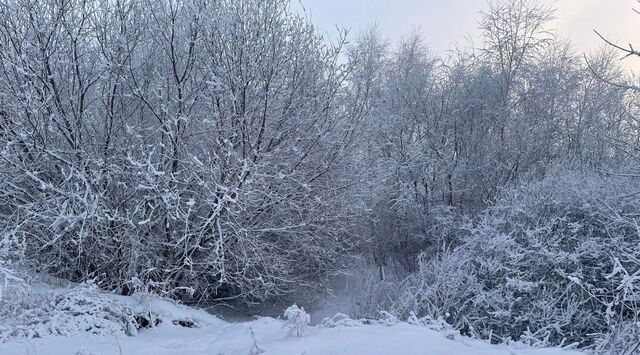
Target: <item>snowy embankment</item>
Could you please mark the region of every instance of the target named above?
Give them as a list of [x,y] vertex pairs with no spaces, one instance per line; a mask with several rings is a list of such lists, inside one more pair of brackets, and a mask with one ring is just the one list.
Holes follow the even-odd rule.
[[60,291],[47,301],[36,317],[27,315],[34,313],[34,308],[25,310],[21,316],[13,319],[0,319],[0,354],[64,355],[115,354],[157,355],[168,354],[275,354],[279,355],[294,354],[422,354],[561,355],[578,354],[578,352],[558,349],[535,349],[521,344],[493,345],[461,336],[434,325],[388,321],[360,322],[340,314],[318,326],[304,328],[304,335],[297,337],[287,330],[287,321],[270,318],[261,318],[250,322],[228,323],[202,310],[198,310],[149,296],[137,297],[116,296],[86,289]]

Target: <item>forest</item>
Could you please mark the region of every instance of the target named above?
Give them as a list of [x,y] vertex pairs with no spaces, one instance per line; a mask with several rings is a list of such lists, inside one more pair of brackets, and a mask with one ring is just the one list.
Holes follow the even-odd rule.
[[290,0],[0,0],[0,282],[0,318],[15,317],[16,304],[27,301],[30,275],[43,274],[76,283],[93,283],[99,290],[120,295],[152,294],[189,304],[231,304],[238,308],[278,302],[312,305],[313,296],[332,292],[332,279],[346,273],[359,280],[350,317],[379,319],[381,312],[402,321],[427,318],[445,322],[459,334],[496,344],[519,340],[543,346],[569,345],[604,354],[634,354],[640,347],[640,85],[623,63],[640,60],[640,51],[599,34],[602,49],[584,56],[547,24],[554,18],[554,8],[532,0],[494,0],[478,17],[482,42],[473,47],[435,55],[419,31],[409,32],[396,44],[376,25],[360,31],[337,29],[335,38],[320,33],[306,14],[293,10]]

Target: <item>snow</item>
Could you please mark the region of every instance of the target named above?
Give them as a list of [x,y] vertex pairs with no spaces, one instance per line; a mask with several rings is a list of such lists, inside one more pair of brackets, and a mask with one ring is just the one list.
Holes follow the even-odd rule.
[[368,354],[416,354],[448,355],[452,354],[487,355],[567,355],[579,353],[553,349],[518,348],[513,346],[493,345],[470,339],[449,340],[437,332],[408,324],[402,324],[390,327],[383,326],[343,327],[330,328],[310,327],[305,337],[290,337],[282,328],[283,322],[272,318],[262,318],[248,323],[228,323],[216,322],[197,329],[184,328],[175,326],[160,326],[154,329],[142,332],[136,337],[119,336],[107,337],[51,337],[4,344],[0,344],[0,354],[42,354],[53,355],[72,354],[83,351],[87,354],[138,354],[142,355],[183,354],[240,354],[244,355],[249,354],[253,344],[251,337],[251,328],[254,331],[259,348],[263,349],[265,354],[297,355],[304,354]]
[[[457,335],[447,334],[422,326],[407,323],[363,325],[353,322],[343,322],[334,327],[309,326],[302,337],[289,336],[285,321],[267,317],[245,322],[228,323],[204,311],[176,304],[172,301],[148,297],[139,298],[100,294],[105,298],[136,310],[155,314],[163,321],[155,327],[140,330],[137,336],[128,336],[123,333],[93,336],[81,333],[64,336],[50,336],[28,339],[13,339],[0,345],[0,355],[29,354],[61,355],[76,354],[88,355],[131,354],[141,355],[200,354],[246,355],[259,353],[280,355],[345,354],[355,355],[360,354],[422,354],[440,355],[458,354],[481,355],[562,355],[581,354],[577,352],[558,349],[536,349],[521,344],[495,345]],[[192,320],[198,327],[187,328],[176,324],[175,320]]]

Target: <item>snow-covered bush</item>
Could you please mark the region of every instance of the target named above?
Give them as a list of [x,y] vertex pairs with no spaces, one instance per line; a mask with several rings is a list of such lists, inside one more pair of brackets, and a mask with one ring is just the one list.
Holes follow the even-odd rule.
[[473,302],[473,298],[482,288],[473,271],[474,266],[471,260],[460,250],[448,251],[443,254],[430,258],[425,254],[421,255],[418,261],[419,268],[407,281],[407,285],[403,290],[402,302],[409,303],[405,309],[412,310],[418,309],[421,315],[427,315],[435,318],[456,319],[459,313]]
[[254,331],[252,327],[249,327],[250,337],[251,335],[252,344],[249,353],[249,355],[256,355],[261,354],[265,352],[258,344],[258,342]]
[[94,334],[98,335],[127,334],[134,335],[135,329],[133,312],[128,307],[124,307],[110,299],[100,295],[95,286],[89,284],[71,288],[55,290],[45,288],[32,290],[13,306],[17,309],[17,314],[4,313],[1,317],[3,321],[0,330],[3,340],[15,337],[43,337],[49,335]]
[[354,319],[342,313],[338,313],[331,317],[325,317],[319,325],[324,328],[347,327],[358,327],[370,325],[396,326],[400,324],[409,324],[430,329],[443,334],[450,339],[454,338],[459,332],[442,318],[435,319],[430,316],[417,317],[415,313],[411,312],[402,320],[393,313],[387,311],[381,310],[376,318],[364,318]]
[[15,300],[19,297],[23,295],[27,286],[25,281],[22,277],[18,276],[16,271],[10,267],[5,265],[4,261],[0,261],[0,302]]
[[355,327],[364,325],[364,321],[357,319],[353,319],[347,315],[342,313],[337,313],[330,317],[326,317],[321,321],[320,326],[325,328],[344,327]]
[[22,315],[22,311],[21,306],[28,295],[29,291],[29,285],[16,271],[5,263],[0,260],[0,324],[4,319],[9,320]]
[[405,309],[404,305],[400,304],[399,300],[405,286],[404,277],[388,274],[384,280],[380,280],[379,274],[372,270],[364,270],[359,272],[353,281],[352,289],[353,289],[351,302],[350,315],[359,319],[374,319],[380,316],[380,311],[383,310],[396,314],[398,313],[402,314]]
[[[343,108],[349,97],[365,95],[348,91],[345,82],[350,69],[340,64],[343,42],[331,45],[323,41],[308,20],[290,9],[289,0],[209,1],[188,0],[173,2],[147,0],[126,2],[21,0],[5,2],[0,8],[0,58],[0,70],[6,75],[0,84],[0,231],[13,234],[26,259],[44,271],[79,283],[93,278],[101,288],[127,295],[145,289],[176,298],[187,297],[259,300],[289,293],[302,281],[307,286],[322,287],[326,275],[350,261],[357,241],[349,227],[348,188],[352,181],[343,169],[353,158],[349,149],[361,110]],[[23,50],[10,43],[23,43]]]
[[84,335],[89,334],[105,336],[122,335],[135,336],[140,332],[160,325],[191,328],[198,327],[204,322],[218,321],[215,317],[203,311],[195,311],[168,299],[148,294],[140,293],[133,296],[120,296],[100,291],[94,284],[88,283],[58,287],[35,283],[21,298],[14,298],[11,307],[0,308],[0,341],[6,341],[15,338],[29,338],[51,336]]
[[616,355],[620,354],[629,355],[635,355],[640,353],[640,322],[631,322],[619,323],[614,326],[612,326],[608,333],[599,335],[595,347],[595,353],[601,355]]
[[304,335],[306,331],[307,327],[310,322],[310,315],[304,311],[304,307],[299,307],[295,304],[291,305],[284,311],[284,316],[286,320],[285,326],[288,330],[290,335],[294,335],[299,337]]
[[464,244],[437,257],[419,259],[419,270],[407,279],[406,292],[394,301],[407,306],[419,316],[442,317],[466,334],[496,341],[509,339],[520,340],[536,346],[577,342],[583,345],[594,344],[596,334],[607,334],[616,324],[638,320],[640,290],[637,286],[640,254],[636,216],[640,216],[640,180],[630,177],[556,169],[543,180],[507,191],[496,204],[488,209],[469,232]]

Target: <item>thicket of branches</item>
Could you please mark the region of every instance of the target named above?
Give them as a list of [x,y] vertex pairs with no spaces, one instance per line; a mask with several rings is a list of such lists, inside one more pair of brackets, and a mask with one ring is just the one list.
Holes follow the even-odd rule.
[[427,248],[435,253],[458,243],[456,229],[464,224],[463,215],[471,217],[496,201],[503,190],[545,177],[549,167],[559,163],[596,169],[627,162],[633,156],[638,144],[637,92],[609,84],[606,80],[626,82],[626,75],[620,66],[617,54],[604,49],[585,60],[573,50],[568,42],[544,30],[553,13],[551,9],[528,1],[502,1],[493,4],[480,22],[485,45],[479,49],[458,51],[443,59],[431,54],[419,34],[410,34],[395,48],[386,45],[380,33],[372,31],[362,37],[360,47],[375,48],[375,61],[370,70],[376,77],[365,133],[369,137],[367,146],[371,167],[367,194],[372,195],[369,233],[376,241],[373,245],[376,263],[384,265],[393,261],[415,266],[416,256]]
[[282,296],[303,288],[326,287],[325,278],[360,258],[378,266],[382,285],[391,269],[405,276],[392,307],[400,314],[440,315],[465,332],[485,337],[581,341],[589,335],[637,321],[636,295],[627,286],[638,274],[637,177],[634,169],[640,142],[636,85],[618,63],[619,53],[603,50],[584,58],[557,34],[547,31],[552,9],[527,0],[495,1],[481,17],[482,46],[436,57],[416,32],[392,46],[376,28],[348,40],[345,32],[332,42],[317,34],[309,20],[292,10],[288,0],[179,0],[173,1],[0,0],[0,254],[7,264],[20,264],[74,281],[95,280],[100,287],[126,294],[146,289],[179,298],[190,297],[251,302]]
[[380,283],[373,283],[359,310],[361,314],[373,316],[381,307],[401,317],[420,316],[442,317],[465,333],[495,341],[521,339],[536,344],[580,343],[621,352],[635,347],[638,316],[636,284],[639,265],[637,220],[640,203],[637,199],[638,90],[619,63],[620,53],[606,48],[587,57],[578,54],[567,41],[545,29],[553,15],[552,9],[530,1],[494,1],[480,20],[483,42],[480,49],[460,50],[442,59],[430,53],[419,34],[409,34],[396,46],[389,46],[376,29],[362,35],[357,45],[376,54],[368,68],[376,77],[363,134],[369,137],[365,156],[371,167],[365,191],[370,208],[363,229],[373,240],[368,245],[369,259],[378,266]]
[[361,114],[360,94],[346,82],[350,69],[339,61],[343,43],[327,44],[315,33],[311,24],[288,9],[288,1],[136,1],[23,0],[0,2],[0,139],[2,143],[0,187],[3,239],[13,245],[13,254],[35,264],[37,268],[73,280],[97,279],[102,287],[128,293],[143,287],[180,296],[188,292],[214,299],[237,298],[252,300],[283,294],[299,286],[317,286],[327,273],[341,268],[355,243],[348,228],[350,212],[344,204],[352,178],[346,174],[354,131]]
[[403,313],[413,311],[419,314],[446,318],[459,329],[482,338],[495,337],[491,340],[524,339],[535,344],[577,344],[586,345],[603,340],[603,335],[620,326],[637,324],[639,311],[637,283],[639,278],[637,219],[640,215],[639,186],[638,178],[563,169],[555,169],[541,181],[515,188],[502,196],[497,203],[485,211],[474,226],[469,228],[463,244],[434,258],[423,257],[419,259],[419,269],[407,282]]

